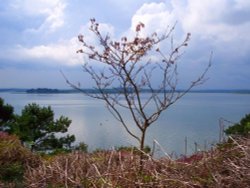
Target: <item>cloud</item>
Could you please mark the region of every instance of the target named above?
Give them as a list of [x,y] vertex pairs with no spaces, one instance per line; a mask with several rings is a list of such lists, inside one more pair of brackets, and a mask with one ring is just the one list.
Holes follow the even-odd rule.
[[196,36],[208,39],[225,42],[229,41],[240,40],[246,36],[247,32],[247,28],[250,28],[250,19],[249,21],[250,13],[250,6],[245,7],[243,1],[213,0],[205,0],[201,1],[197,0],[188,0],[187,6],[179,3],[180,0],[172,1],[172,5],[174,10],[173,12],[177,17],[180,21],[183,28],[185,32],[191,32]]
[[[11,66],[11,62],[17,65],[18,63],[22,64],[24,62],[27,64],[31,63],[34,67],[35,64],[46,65],[50,64],[52,66],[62,65],[69,66],[74,66],[79,65],[84,63],[83,55],[75,53],[77,50],[82,48],[81,44],[78,40],[77,36],[76,36],[68,40],[61,40],[57,42],[39,45],[34,45],[31,47],[27,47],[23,45],[19,44],[12,48],[4,49],[0,52],[0,60],[9,62],[9,66]],[[87,24],[81,27],[79,34],[83,34],[86,42],[92,45],[97,46],[100,44],[96,37],[89,29],[91,23],[87,23]],[[100,23],[99,27],[101,32],[104,36],[107,34],[112,37],[114,37],[114,28],[108,24]]]
[[235,0],[235,7],[241,10],[243,9],[244,10],[249,10],[250,6],[250,1],[242,0]]
[[194,49],[203,49],[203,54],[210,46],[210,50],[214,50],[217,56],[223,57],[225,63],[230,63],[230,58],[235,62],[237,57],[239,61],[246,58],[246,56],[249,56],[250,42],[250,38],[248,32],[250,29],[250,4],[244,3],[247,1],[238,0],[234,0],[230,1],[226,0],[205,0],[201,1],[197,0],[188,0],[186,5],[180,3],[181,0],[176,1],[172,1],[173,10],[173,14],[175,14],[184,32],[191,32],[194,43],[193,45]]
[[66,3],[62,0],[56,0],[52,1],[48,0],[35,0],[37,1],[29,0],[13,0],[9,5],[7,10],[9,15],[12,16],[12,15],[17,16],[17,15],[22,16],[27,19],[28,17],[28,20],[23,19],[23,22],[28,22],[33,19],[31,18],[37,17],[35,18],[40,17],[43,19],[39,26],[27,28],[26,27],[26,31],[31,32],[36,32],[40,31],[47,32],[53,32],[64,25],[64,11],[66,7]]
[[30,29],[27,31],[32,32],[46,31],[46,28],[48,32],[53,32],[64,25],[64,10],[66,5],[60,2],[54,6],[50,9],[48,9],[44,10],[44,14],[46,15],[46,19],[44,21],[40,26],[38,29]]
[[[218,86],[222,83],[230,80],[235,83],[239,80],[239,74],[241,78],[250,79],[248,71],[250,67],[249,61],[250,57],[250,35],[248,34],[250,30],[250,1],[242,0],[172,0],[168,1],[156,0],[121,1],[109,0],[105,1],[77,0],[72,1],[66,0],[13,0],[0,4],[0,39],[1,43],[0,50],[0,68],[8,67],[21,67],[65,65],[70,67],[84,63],[84,59],[80,55],[75,53],[81,47],[76,37],[79,34],[83,34],[89,43],[98,46],[99,42],[89,30],[88,18],[96,17],[98,21],[110,24],[101,23],[100,27],[104,35],[109,34],[112,38],[119,39],[124,36],[134,36],[135,27],[139,22],[143,22],[146,26],[143,32],[144,36],[154,32],[163,33],[177,21],[176,29],[173,33],[173,37],[175,44],[182,40],[189,31],[192,34],[190,43],[184,55],[181,59],[181,64],[184,64],[184,74],[188,75],[201,70],[200,66],[204,67],[208,60],[210,52],[214,50],[213,66],[211,70],[211,80],[215,80]],[[105,4],[107,8],[102,8]],[[160,46],[165,49],[166,46]]]
[[[202,0],[204,1],[196,0],[187,0],[186,2],[182,0],[171,0],[171,8],[165,3],[146,3],[142,5],[140,9],[138,9],[132,18],[131,29],[132,31],[139,22],[143,22],[146,26],[145,33],[162,32],[166,31],[167,26],[172,26],[177,20],[178,22],[177,27],[181,27],[183,33],[191,32],[194,36],[205,39],[210,40],[225,42],[238,40],[245,39],[250,28],[250,4],[243,0]],[[250,40],[250,37],[247,38]]]
[[150,3],[146,4],[143,4],[140,9],[138,9],[132,18],[131,22],[131,26],[130,30],[133,31],[135,30],[137,24],[140,22],[144,23],[146,26],[144,31],[144,34],[151,34],[155,32],[160,33],[165,32],[169,26],[173,25],[174,23],[173,19],[174,19],[173,15],[171,15],[171,13],[167,7],[165,3]]
[[8,49],[4,51],[0,54],[0,58],[10,62],[21,63],[25,62],[34,64],[35,63],[43,65],[44,64],[45,65],[51,63],[55,65],[54,66],[59,64],[60,65],[64,65],[73,66],[82,63],[79,57],[76,53],[76,51],[79,47],[79,45],[76,37],[68,41],[62,41],[54,44],[40,45],[35,46],[28,48],[21,45],[19,45],[12,49]]
[[[93,43],[91,44],[97,46],[99,45],[99,41],[97,39],[95,34],[90,30],[91,22],[88,22],[88,23],[82,26],[81,27],[79,33],[80,34],[84,36],[84,38],[85,42],[89,43]],[[115,36],[115,30],[114,26],[113,26],[109,24],[103,23],[98,22],[98,19],[97,22],[99,25],[98,27],[101,34],[104,36],[108,35],[109,36],[112,38],[116,37]]]
[[[210,52],[214,50],[213,65],[210,75],[213,84],[220,85],[227,80],[231,80],[233,82],[226,84],[229,87],[230,84],[236,83],[239,78],[245,78],[250,79],[248,71],[250,67],[248,60],[250,57],[250,36],[247,34],[250,29],[250,4],[243,0],[185,0],[170,0],[170,7],[165,3],[144,3],[136,12],[132,18],[131,22],[130,35],[138,22],[143,22],[146,26],[144,33],[144,35],[152,34],[155,30],[158,33],[165,32],[168,26],[172,26],[177,20],[177,25],[174,32],[174,41],[178,42],[178,41],[182,40],[185,34],[190,32],[192,34],[187,51],[181,60],[184,64],[182,73],[180,74],[190,77],[190,70],[194,75],[197,74],[208,61]],[[236,87],[235,85],[231,87]]]

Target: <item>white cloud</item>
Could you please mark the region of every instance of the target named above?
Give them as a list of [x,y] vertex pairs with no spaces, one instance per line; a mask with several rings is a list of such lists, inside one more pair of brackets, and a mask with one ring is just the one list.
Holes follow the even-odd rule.
[[[84,37],[85,42],[90,43],[88,44],[92,44],[96,46],[100,45],[99,44],[99,40],[98,42],[96,36],[92,31],[90,31],[91,22],[86,23],[88,24],[83,25],[80,29],[79,34],[82,34]],[[109,24],[103,23],[99,23],[98,20],[97,21],[99,25],[99,29],[100,33],[104,36],[108,35],[109,36],[112,38],[115,37],[115,30],[113,26]]]
[[248,33],[250,29],[250,22],[249,18],[250,14],[250,4],[243,0],[202,0],[204,1],[196,0],[188,0],[186,4],[181,3],[182,0],[172,0],[173,12],[177,18],[184,32],[191,32],[193,40],[191,42],[194,46],[193,50],[197,50],[202,49],[203,54],[207,51],[214,50],[216,55],[228,59],[223,61],[223,63],[230,63],[229,61],[233,59],[237,56],[238,60],[243,59],[249,54],[250,48],[250,37]]
[[[109,6],[105,10],[101,5],[105,2],[91,1],[81,1],[59,0],[11,0],[1,4],[1,39],[2,45],[0,53],[1,67],[7,66],[12,63],[14,68],[15,62],[28,66],[32,63],[41,65],[50,63],[58,65],[73,65],[82,64],[83,60],[80,54],[74,53],[81,47],[77,39],[77,30],[79,29],[79,34],[83,34],[89,43],[99,46],[99,41],[95,40],[89,29],[89,23],[79,28],[80,24],[93,16],[97,18],[101,18],[102,21],[114,24],[118,31],[127,29],[126,33],[115,33],[115,29],[112,25],[100,23],[100,26],[103,34],[109,34],[113,38],[119,38],[125,36],[133,36],[135,27],[138,22],[143,22],[145,25],[144,34],[150,34],[154,32],[162,33],[177,21],[177,25],[173,34],[175,42],[181,40],[187,32],[191,32],[191,40],[184,56],[181,60],[190,69],[185,69],[185,74],[189,74],[195,70],[200,62],[206,63],[209,57],[210,51],[214,50],[214,56],[213,60],[214,66],[213,74],[217,74],[226,77],[237,70],[239,74],[242,73],[247,79],[248,77],[250,46],[250,0],[171,0],[167,1],[159,0],[137,0],[139,1],[125,0],[118,1],[112,0],[105,1]],[[117,14],[120,13],[119,17],[113,19]],[[131,17],[131,25],[129,26],[129,20]]]
[[49,30],[52,31],[57,30],[55,29],[59,28],[64,25],[64,21],[63,18],[64,14],[63,13],[65,6],[66,5],[62,3],[58,3],[52,10],[48,11],[48,16],[45,21],[44,24],[40,27],[44,27],[42,26],[45,25],[49,25]]
[[36,62],[40,64],[42,63],[46,64],[50,63],[54,63],[54,65],[58,65],[58,64],[71,66],[83,63],[80,56],[76,54],[77,49],[80,47],[76,37],[71,39],[72,40],[66,41],[62,41],[56,44],[40,45],[29,48],[19,45],[14,48],[15,49],[10,49],[3,51],[0,55],[1,58],[7,59],[16,62],[29,62],[36,63]]
[[250,1],[242,0],[195,0],[189,0],[185,1],[181,0],[171,0],[171,7],[167,7],[167,4],[163,3],[145,3],[135,14],[132,18],[131,30],[134,30],[136,25],[140,22],[143,22],[146,26],[145,32],[148,33],[158,32],[162,32],[166,30],[167,26],[172,26],[177,20],[178,24],[176,28],[181,27],[185,33],[191,32],[193,36],[209,40],[221,41],[222,42],[227,42],[244,39],[247,37],[247,33],[250,29],[250,22],[249,18],[250,14]]
[[[242,34],[246,35],[246,27],[250,27],[250,21],[248,18],[244,18],[249,21],[242,22],[243,17],[247,15],[240,14],[247,8],[245,1],[237,0],[233,1],[223,0],[202,0],[204,1],[196,0],[188,0],[186,5],[178,3],[180,0],[174,1],[172,0],[172,5],[176,14],[177,18],[181,21],[182,26],[185,32],[190,32],[201,37],[211,39],[213,38],[220,41],[231,41],[237,39],[242,36]],[[250,6],[248,6],[248,10],[250,11]]]
[[44,31],[48,32],[52,32],[61,27],[64,25],[64,10],[66,6],[66,3],[62,0],[52,0],[54,1],[48,0],[35,0],[37,1],[29,0],[16,0],[11,4],[12,10],[16,11],[19,15],[22,14],[26,15],[32,18],[34,16],[43,16],[44,18],[43,23],[38,27],[40,28],[28,28],[27,31],[32,32]]
[[[77,54],[76,51],[82,48],[81,44],[78,40],[77,36],[67,40],[63,40],[56,43],[47,44],[39,45],[35,45],[32,47],[26,47],[19,44],[15,47],[10,49],[6,49],[0,52],[0,58],[10,60],[16,62],[29,62],[43,64],[54,63],[54,65],[63,65],[72,66],[82,64],[84,63],[83,57],[81,54]],[[89,29],[91,23],[88,23],[81,28],[79,34],[83,34],[85,36],[84,38],[87,43],[98,47],[100,42],[98,41],[96,37]],[[107,24],[100,23],[99,27],[101,32],[105,37],[106,33],[112,37],[114,36],[114,29],[111,25]]]
[[42,14],[50,12],[50,8],[51,9],[58,5],[56,4],[63,2],[60,0],[52,0],[54,1],[48,0],[15,0],[11,2],[10,5],[12,8],[20,11],[24,11],[27,14],[31,15]]
[[[138,22],[143,22],[146,26],[144,34],[150,34],[154,32],[160,33],[165,31],[168,26],[172,26],[176,20],[178,22],[174,32],[174,40],[178,42],[187,33],[191,32],[191,40],[187,49],[187,53],[185,53],[185,57],[180,60],[184,63],[184,71],[182,75],[190,75],[190,70],[194,75],[197,73],[205,66],[209,59],[210,52],[214,51],[213,63],[215,68],[212,72],[212,77],[218,78],[218,74],[224,77],[219,80],[222,82],[228,80],[228,76],[231,75],[236,81],[238,74],[242,73],[242,76],[249,77],[245,70],[236,72],[237,70],[249,68],[249,63],[245,60],[249,59],[250,47],[250,36],[248,33],[250,30],[250,3],[245,0],[178,0],[170,0],[171,7],[164,3],[146,3],[138,9],[132,18],[131,27],[127,33],[131,35],[135,27]],[[163,51],[165,46],[161,46]]]
[[151,34],[155,32],[160,33],[164,32],[167,30],[168,26],[171,26],[175,23],[174,18],[171,14],[166,5],[167,4],[161,3],[150,3],[148,4],[143,4],[143,5],[135,14],[132,18],[131,28],[129,28],[133,31],[135,30],[136,26],[139,22],[141,22],[145,24],[145,30],[143,30],[144,34]]
[[236,6],[236,8],[241,9],[248,9],[249,11],[250,5],[250,1],[246,0],[235,0]]

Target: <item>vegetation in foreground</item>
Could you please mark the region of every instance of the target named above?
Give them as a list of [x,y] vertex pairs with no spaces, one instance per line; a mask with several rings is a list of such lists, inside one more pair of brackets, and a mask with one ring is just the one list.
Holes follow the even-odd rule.
[[[53,111],[50,106],[46,107],[39,106],[39,105],[34,103],[26,105],[22,111],[20,115],[14,114],[14,109],[10,104],[5,104],[3,99],[0,96],[0,131],[6,132],[18,136],[22,144],[27,146],[33,151],[42,152],[46,151],[52,152],[56,152],[59,150],[64,150],[66,151],[72,149],[72,144],[75,140],[75,136],[67,134],[68,135],[62,134],[67,132],[71,122],[67,117],[61,116],[55,120]],[[59,138],[58,133],[62,133]]]
[[177,160],[172,160],[166,157],[155,159],[145,153],[142,171],[139,171],[140,167],[140,156],[133,150],[127,150],[101,151],[93,153],[87,153],[79,151],[75,151],[70,153],[54,155],[46,155],[42,156],[32,152],[28,149],[22,146],[18,138],[12,135],[5,133],[0,133],[0,187],[28,187],[32,188],[63,187],[76,187],[80,188],[87,187],[157,187],[232,187],[250,187],[250,141],[249,137],[230,138],[227,142],[220,144],[214,149],[207,152],[197,153],[189,157],[183,157]]

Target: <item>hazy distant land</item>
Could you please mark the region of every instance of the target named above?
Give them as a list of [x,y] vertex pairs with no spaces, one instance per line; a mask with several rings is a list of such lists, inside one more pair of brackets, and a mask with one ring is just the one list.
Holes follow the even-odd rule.
[[[35,94],[57,94],[76,93],[97,93],[99,92],[98,89],[81,89],[81,92],[80,90],[72,89],[61,89],[41,88],[34,88],[30,89],[20,88],[0,88],[0,92],[22,93]],[[250,94],[250,90],[248,89],[204,89],[200,90],[191,90],[190,93],[226,93],[245,94]],[[111,93],[115,93],[122,92],[122,89],[118,88],[114,88],[110,89],[106,89],[106,92]],[[147,89],[144,89],[140,92],[147,93],[151,91]],[[177,90],[177,92],[181,92],[184,90]],[[131,92],[133,91],[131,88]]]

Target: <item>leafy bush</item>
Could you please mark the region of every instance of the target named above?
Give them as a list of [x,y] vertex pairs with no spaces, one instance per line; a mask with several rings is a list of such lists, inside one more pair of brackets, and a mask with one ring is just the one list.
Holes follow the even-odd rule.
[[250,133],[250,114],[248,114],[243,118],[242,118],[240,122],[229,127],[225,130],[225,132],[227,135],[240,136],[249,137]]
[[4,101],[1,97],[0,100],[0,131],[4,131],[4,130],[8,129],[8,125],[7,124],[12,120],[14,115],[13,116],[13,111],[14,111],[13,107],[7,104],[4,104]]
[[73,148],[75,149],[74,150],[83,152],[87,153],[88,151],[88,145],[83,142],[81,142]]
[[69,125],[70,127],[71,121],[66,117],[62,116],[58,119],[54,121],[54,113],[50,107],[41,107],[34,103],[33,104],[29,104],[24,107],[20,116],[16,115],[15,120],[10,126],[10,132],[18,136],[22,142],[26,144],[33,151],[47,151],[45,152],[52,151],[58,149],[71,149],[71,145],[75,140],[75,135],[69,135],[63,136],[59,138],[54,135],[57,133],[66,133],[68,130]]

